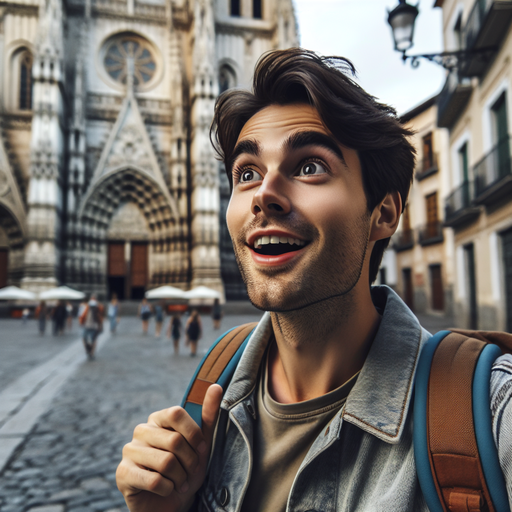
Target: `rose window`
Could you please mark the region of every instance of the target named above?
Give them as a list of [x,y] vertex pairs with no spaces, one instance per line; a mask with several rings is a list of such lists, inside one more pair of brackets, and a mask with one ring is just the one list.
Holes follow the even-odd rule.
[[113,40],[108,46],[105,53],[104,61],[104,65],[107,72],[112,79],[121,83],[126,84],[128,71],[127,60],[131,59],[133,63],[133,81],[134,85],[143,85],[148,83],[154,78],[156,71],[156,62],[153,54],[153,50],[149,43],[143,39],[139,37],[131,35],[125,35]]

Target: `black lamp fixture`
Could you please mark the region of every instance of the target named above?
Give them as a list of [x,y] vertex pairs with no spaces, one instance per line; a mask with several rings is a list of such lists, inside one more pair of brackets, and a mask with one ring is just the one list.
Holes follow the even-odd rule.
[[419,13],[418,4],[416,6],[408,4],[405,0],[399,0],[399,4],[391,11],[388,11],[388,22],[391,27],[394,41],[395,50],[401,52],[404,63],[409,59],[413,68],[419,67],[420,59],[426,59],[439,65],[450,71],[458,66],[460,62],[469,58],[477,54],[484,56],[494,53],[495,47],[469,51],[467,50],[461,50],[431,54],[409,55],[406,53],[413,45],[414,28],[416,19]]

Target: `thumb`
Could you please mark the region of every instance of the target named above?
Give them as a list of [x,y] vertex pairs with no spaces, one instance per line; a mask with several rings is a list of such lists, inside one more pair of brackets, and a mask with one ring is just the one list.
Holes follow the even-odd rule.
[[217,384],[213,384],[208,389],[204,399],[202,411],[202,429],[205,440],[209,448],[212,441],[216,423],[218,415],[223,394],[223,390],[221,386]]

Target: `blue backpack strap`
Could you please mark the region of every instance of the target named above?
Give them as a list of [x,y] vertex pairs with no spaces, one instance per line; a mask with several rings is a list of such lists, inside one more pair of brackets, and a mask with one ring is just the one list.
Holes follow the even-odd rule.
[[506,484],[500,464],[497,450],[492,431],[492,417],[490,405],[490,379],[493,362],[503,354],[498,346],[489,343],[483,350],[478,360],[473,379],[473,416],[476,439],[482,467],[490,495],[496,512],[510,512],[510,509]]
[[429,339],[422,349],[416,373],[415,380],[414,410],[413,414],[414,424],[413,435],[414,451],[417,474],[424,497],[430,512],[445,512],[439,497],[432,473],[429,454],[427,431],[427,419],[428,385],[432,361],[435,351],[440,343],[449,333],[449,331],[440,331]]
[[248,342],[257,324],[254,322],[235,327],[222,335],[214,342],[198,367],[190,382],[181,405],[201,428],[202,422],[202,407],[205,395],[209,386],[215,383],[219,384],[225,392]]
[[[486,487],[487,495],[491,502],[490,509],[499,512],[510,512],[507,490],[492,433],[492,420],[490,408],[490,375],[493,362],[501,355],[501,351],[496,345],[488,344],[480,352],[475,365],[471,387],[472,401],[471,405],[475,439],[484,480],[482,490]],[[447,509],[442,503],[446,502],[445,498],[433,472],[429,442],[429,419],[428,415],[429,393],[429,381],[434,355],[440,344],[449,335],[451,331],[441,331],[427,341],[422,350],[415,381],[414,424],[414,448],[418,478],[427,504],[431,512],[442,512]],[[443,433],[436,432],[437,437]],[[471,337],[470,333],[463,334]],[[451,435],[447,431],[445,436]]]

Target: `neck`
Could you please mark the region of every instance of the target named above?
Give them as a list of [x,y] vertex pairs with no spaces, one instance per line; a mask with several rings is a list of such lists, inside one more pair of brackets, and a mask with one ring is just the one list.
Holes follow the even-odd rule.
[[343,384],[362,368],[367,355],[380,323],[380,318],[371,299],[370,290],[367,285],[364,289],[354,289],[350,294],[325,301],[297,311],[272,313],[271,317],[276,340],[276,344],[269,356],[269,390],[275,400],[282,403],[292,403],[312,399],[330,392]]

